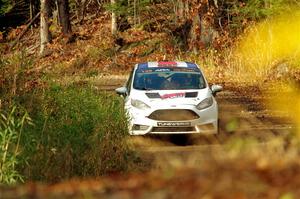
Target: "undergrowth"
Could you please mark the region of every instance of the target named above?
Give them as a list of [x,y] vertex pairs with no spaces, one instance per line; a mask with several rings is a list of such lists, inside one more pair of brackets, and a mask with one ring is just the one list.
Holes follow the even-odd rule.
[[0,111],[0,171],[0,183],[9,184],[14,184],[19,181],[23,181],[23,177],[17,169],[17,165],[18,166],[23,163],[21,156],[23,155],[23,151],[20,147],[20,142],[24,136],[22,136],[23,126],[32,122],[26,111],[20,109],[16,106],[12,106],[10,112]]
[[97,93],[89,86],[80,87],[74,86],[63,87],[55,84],[45,91],[37,91],[23,98],[23,103],[27,104],[31,109],[30,113],[35,125],[26,127],[27,136],[22,141],[22,145],[28,158],[27,164],[20,168],[27,179],[51,182],[74,177],[84,177],[105,175],[111,172],[127,172],[139,160],[125,141],[127,136],[127,124],[121,101],[114,95],[107,93]]
[[[29,111],[23,115],[17,114],[14,106],[7,115],[1,114],[1,137],[0,142],[1,146],[0,183],[9,184],[19,182],[23,180],[35,180],[51,182],[55,182],[76,177],[92,177],[104,175],[113,172],[124,172],[138,169],[140,160],[136,154],[131,149],[126,140],[127,134],[127,122],[120,99],[113,94],[105,93],[97,93],[89,86],[82,87],[74,86],[63,87],[59,85],[52,85],[49,89],[43,90],[35,90],[31,93],[20,96],[16,99],[16,103],[21,104]],[[29,119],[28,113],[31,117],[34,125],[24,125]]]
[[[0,154],[0,183],[8,184],[31,180],[36,180],[48,182],[54,182],[76,177],[94,177],[108,174],[112,172],[125,172],[138,169],[141,161],[126,141],[128,133],[127,120],[124,113],[122,100],[116,95],[111,93],[95,91],[92,86],[87,83],[81,84],[70,83],[66,85],[55,83],[44,73],[33,70],[33,59],[22,52],[6,57],[0,57],[0,75],[1,79],[0,100],[1,121],[0,136],[1,149]],[[27,125],[30,117],[33,125]]]

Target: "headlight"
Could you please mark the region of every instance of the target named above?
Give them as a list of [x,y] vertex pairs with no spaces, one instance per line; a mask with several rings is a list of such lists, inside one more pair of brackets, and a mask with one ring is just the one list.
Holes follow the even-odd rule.
[[142,109],[147,109],[151,107],[149,106],[143,102],[139,100],[137,100],[131,99],[131,105],[137,108]]
[[213,98],[211,97],[209,97],[205,99],[199,103],[196,107],[196,108],[200,110],[210,107],[213,103]]

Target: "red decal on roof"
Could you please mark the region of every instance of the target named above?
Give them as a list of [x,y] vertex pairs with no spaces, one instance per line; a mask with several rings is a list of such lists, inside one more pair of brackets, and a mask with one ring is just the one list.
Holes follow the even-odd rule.
[[165,94],[161,96],[162,99],[175,98],[181,98],[185,97],[185,93],[183,92],[179,93],[177,93]]
[[162,61],[158,62],[158,67],[176,67],[177,66],[177,62],[172,61],[174,62],[170,61],[171,62],[165,61]]

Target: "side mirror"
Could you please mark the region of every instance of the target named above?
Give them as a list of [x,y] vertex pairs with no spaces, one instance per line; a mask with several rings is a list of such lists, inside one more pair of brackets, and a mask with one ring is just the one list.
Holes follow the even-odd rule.
[[215,93],[222,91],[223,87],[219,85],[213,85],[211,86],[212,94],[215,95],[217,94]]
[[116,89],[115,90],[118,95],[125,96],[127,95],[127,88],[125,87],[120,87]]

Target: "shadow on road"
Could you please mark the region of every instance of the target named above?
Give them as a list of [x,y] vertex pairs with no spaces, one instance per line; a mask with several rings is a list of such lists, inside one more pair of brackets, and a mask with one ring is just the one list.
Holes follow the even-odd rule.
[[291,124],[282,122],[282,123],[277,122],[273,119],[279,117],[274,113],[267,112],[267,109],[257,101],[249,99],[243,95],[239,95],[238,93],[231,91],[224,91],[217,96],[217,100],[219,105],[219,135],[213,135],[190,134],[186,135],[181,134],[169,135],[149,135],[133,137],[131,139],[132,143],[139,148],[147,149],[149,147],[159,147],[161,151],[168,150],[168,147],[178,147],[178,150],[185,150],[186,147],[196,147],[194,146],[207,147],[221,145],[233,138],[245,139],[250,138],[256,139],[258,142],[263,143],[267,142],[271,139],[279,135],[288,135],[293,127]]

